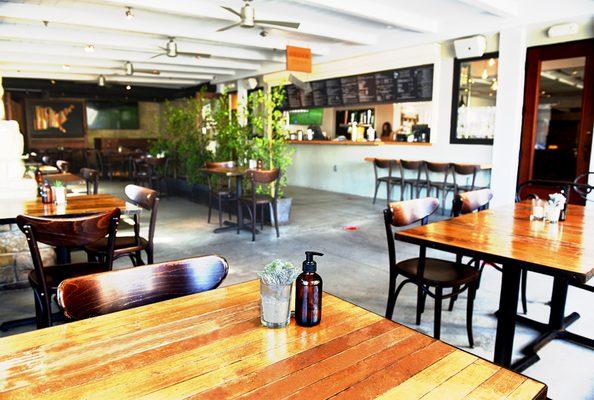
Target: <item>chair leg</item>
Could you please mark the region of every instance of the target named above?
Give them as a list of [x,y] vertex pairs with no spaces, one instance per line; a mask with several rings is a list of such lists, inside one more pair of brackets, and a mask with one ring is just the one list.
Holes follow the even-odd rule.
[[137,251],[136,253],[135,251],[135,257],[138,265],[144,265],[144,261],[142,259],[141,251]]
[[264,214],[266,206],[266,204],[262,204],[261,207],[260,223],[260,227],[262,231],[264,228]]
[[473,315],[474,301],[476,294],[476,287],[474,283],[468,289],[467,309],[466,313],[467,323],[467,332],[469,343],[469,347],[472,348],[474,347],[473,330]]
[[377,195],[379,187],[381,183],[381,181],[376,180],[375,187],[374,195],[373,200],[373,204],[377,203],[376,202]]
[[209,193],[208,208],[208,217],[207,222],[210,223],[211,221],[212,203],[212,195],[213,194]]
[[137,260],[134,254],[133,253],[129,253],[128,256],[130,259],[134,267],[138,266]]
[[442,301],[442,288],[438,286],[435,291],[435,304],[434,327],[434,338],[439,340],[440,338],[441,321]]
[[421,285],[419,284],[417,288],[417,296],[416,317],[416,325],[420,325],[421,321],[421,315],[423,311],[424,305],[423,306],[424,300],[424,293]]
[[221,196],[219,195],[217,196],[218,200],[218,211],[219,227],[221,227],[223,226],[222,219],[222,203]]
[[35,311],[35,315],[37,330],[48,326],[47,323],[47,319],[44,312],[44,308],[43,301],[39,292],[35,288],[33,289],[34,297]]
[[[456,299],[457,301],[458,295],[456,294],[454,294],[450,299],[448,310],[449,312],[453,311],[454,306]],[[454,286],[452,290],[452,293],[454,293],[458,291],[459,290],[459,286]]]
[[527,287],[527,271],[526,269],[522,269],[521,276],[521,301],[524,315],[525,314],[527,314],[527,293],[526,295]]
[[147,256],[147,262],[148,264],[152,264],[154,263],[153,252],[153,248],[150,246],[145,249]]
[[388,298],[386,307],[385,316],[387,319],[391,319],[392,317],[396,299],[395,296],[396,284],[398,273],[390,273],[389,287]]
[[278,213],[277,204],[278,203],[275,202],[271,203],[271,205],[273,207],[274,221],[275,219],[274,223],[276,232],[277,239],[278,238],[280,237],[279,232],[278,217]]
[[[407,283],[412,282],[408,279],[402,281],[394,293],[389,293],[388,300],[385,317],[388,319],[392,319],[393,313],[397,299],[401,290]],[[396,282],[397,274],[394,280],[394,285]]]

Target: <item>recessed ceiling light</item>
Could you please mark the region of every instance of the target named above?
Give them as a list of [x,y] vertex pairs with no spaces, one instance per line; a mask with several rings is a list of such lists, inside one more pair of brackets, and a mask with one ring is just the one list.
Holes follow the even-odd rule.
[[134,18],[134,14],[133,13],[131,7],[126,7],[126,9],[125,14],[126,18],[130,20]]
[[65,70],[70,70],[71,67],[69,66],[71,65],[65,64],[61,67]]
[[88,44],[84,47],[84,51],[88,53],[91,53],[95,51],[95,46],[92,44]]
[[51,80],[51,84],[54,85],[55,85],[56,81],[55,80]]
[[129,85],[127,85],[126,88],[126,90],[131,90],[131,86]]
[[490,58],[488,61],[488,65],[490,66],[494,66],[495,64],[495,60],[494,58]]

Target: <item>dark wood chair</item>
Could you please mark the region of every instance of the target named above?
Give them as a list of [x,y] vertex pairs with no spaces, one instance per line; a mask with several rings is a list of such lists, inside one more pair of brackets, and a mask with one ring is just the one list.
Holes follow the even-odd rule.
[[169,160],[167,157],[146,157],[145,161],[148,166],[149,176],[148,175],[149,183],[150,187],[158,191],[160,199],[168,196],[167,184],[166,181],[167,171]]
[[[418,198],[419,194],[421,178],[421,172],[423,169],[424,161],[420,161],[400,160],[401,165],[402,167],[401,172],[403,177],[401,181],[402,183],[402,192],[403,194],[406,190],[409,185],[411,194],[410,199]],[[408,170],[410,175],[417,175],[413,178],[406,178],[407,172]],[[405,197],[401,197],[401,201],[402,199]]]
[[[442,206],[442,214],[445,213],[446,205],[446,198],[450,192],[455,192],[455,186],[453,182],[448,182],[451,170],[451,163],[445,163],[429,162],[425,162],[426,186],[427,196],[431,197],[434,190],[437,198],[441,198]],[[439,177],[442,179],[436,180],[435,178]],[[430,179],[433,175],[434,179]]]
[[[419,325],[421,321],[421,316],[424,311],[426,296],[435,298],[434,335],[436,339],[440,339],[442,304],[443,300],[459,294],[468,289],[467,314],[467,331],[470,348],[474,345],[472,329],[472,321],[474,302],[479,275],[479,271],[472,267],[458,262],[426,257],[426,247],[421,245],[419,257],[397,262],[394,240],[394,233],[391,227],[404,227],[420,221],[423,225],[427,223],[429,218],[438,208],[439,200],[435,198],[423,198],[392,203],[384,212],[384,219],[388,245],[390,269],[390,277],[388,298],[385,317],[391,320],[397,298],[403,286],[411,282],[417,286],[416,324]],[[402,275],[405,279],[396,287],[398,275]],[[444,294],[443,289],[458,288],[449,294]]]
[[[78,218],[43,218],[21,215],[17,216],[17,224],[26,236],[33,262],[34,270],[30,272],[28,278],[34,292],[37,328],[51,326],[53,322],[51,307],[52,296],[56,293],[58,285],[65,279],[100,272],[110,271],[112,267],[115,238],[120,215],[120,210],[116,208],[111,211]],[[44,265],[38,247],[38,242],[66,249],[76,249],[103,238],[106,242],[106,250],[103,258],[99,261],[80,263],[73,263],[58,265]]]
[[140,156],[132,158],[132,175],[134,184],[140,186],[147,187],[151,187],[151,169],[144,156]]
[[[208,190],[209,194],[208,205],[208,223],[210,223],[211,219],[213,200],[216,199],[218,208],[218,213],[219,227],[223,227],[223,218],[222,220],[223,211],[222,207],[223,203],[227,203],[236,201],[235,190],[232,184],[232,179],[229,177],[225,177],[215,174],[208,174],[207,178],[208,180]],[[235,168],[236,164],[234,161],[225,161],[221,162],[206,162],[205,166],[207,169],[212,168]]]
[[[250,215],[252,231],[252,241],[255,241],[257,216],[257,210],[259,205],[261,209],[261,228],[263,228],[264,211],[267,205],[271,207],[273,212],[274,222],[277,237],[279,237],[277,206],[279,183],[281,176],[280,168],[269,170],[261,170],[255,169],[247,170],[245,176],[250,180],[250,193],[241,197],[240,201],[242,205],[246,205],[248,211]],[[257,194],[257,188],[262,185],[271,185],[273,195],[265,194]],[[240,229],[243,224],[242,220],[238,225],[237,232],[239,233]]]
[[[401,170],[402,168],[399,160],[380,159],[376,158],[374,162],[375,188],[373,200],[373,204],[375,205],[378,191],[382,183],[386,184],[387,204],[391,202],[392,187],[396,185],[402,185],[403,174]],[[383,170],[387,170],[387,175],[383,175]],[[403,191],[401,188],[401,201],[403,198]],[[397,171],[398,175],[394,175]]]
[[229,267],[225,259],[215,255],[204,256],[121,270],[95,274],[65,280],[59,285],[57,299],[65,314],[68,318],[78,320],[111,313],[205,291],[211,290],[218,287],[227,276]]
[[98,170],[87,168],[81,168],[80,171],[80,176],[85,180],[86,186],[86,191],[87,195],[94,194],[98,194],[99,184],[99,176],[100,174]]
[[[114,259],[126,256],[130,258],[134,266],[144,265],[141,254],[143,250],[147,255],[147,264],[153,264],[154,246],[154,235],[156,227],[157,215],[159,200],[158,193],[151,189],[129,184],[125,188],[125,193],[131,203],[150,212],[148,235],[146,238],[140,236],[140,221],[139,217],[136,213],[133,218],[134,226],[134,236],[117,236],[115,242]],[[104,238],[93,243],[88,244],[85,248],[90,261],[98,257],[103,257],[108,249],[108,243]]]
[[[476,178],[478,173],[480,169],[479,165],[453,163],[452,165],[454,186],[455,188],[455,193],[473,191],[476,189],[481,189],[480,187],[476,187]],[[464,179],[466,183],[462,184],[461,183]],[[470,184],[468,184],[468,180],[470,180]]]

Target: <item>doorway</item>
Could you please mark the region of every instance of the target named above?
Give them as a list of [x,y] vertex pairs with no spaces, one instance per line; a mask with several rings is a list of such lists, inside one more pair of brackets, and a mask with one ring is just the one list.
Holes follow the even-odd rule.
[[[522,138],[518,176],[518,183],[533,180],[573,181],[579,175],[589,171],[592,142],[592,129],[594,121],[594,40],[581,41],[529,48],[527,53]],[[570,203],[582,204],[583,200],[573,192],[570,196]],[[546,193],[544,186],[541,190]]]

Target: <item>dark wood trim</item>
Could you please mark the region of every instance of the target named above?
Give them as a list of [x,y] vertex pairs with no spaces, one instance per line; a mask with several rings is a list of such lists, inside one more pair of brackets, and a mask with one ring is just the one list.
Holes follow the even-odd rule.
[[498,52],[493,52],[489,53],[486,53],[482,56],[478,57],[461,59],[454,58],[453,82],[452,91],[451,118],[450,125],[450,144],[493,145],[493,139],[463,139],[457,138],[458,103],[461,65],[462,62],[476,61],[491,58],[498,58]]
[[[540,74],[542,61],[579,57],[586,57],[584,73],[584,86],[582,94],[582,113],[576,171],[576,176],[588,172],[592,145],[592,128],[594,120],[594,39],[583,40],[529,48],[527,53],[523,117],[520,156],[518,172],[518,183],[533,179],[532,173],[534,162],[534,145],[536,137],[538,98],[540,91]],[[572,199],[576,199],[580,196],[572,196]]]

